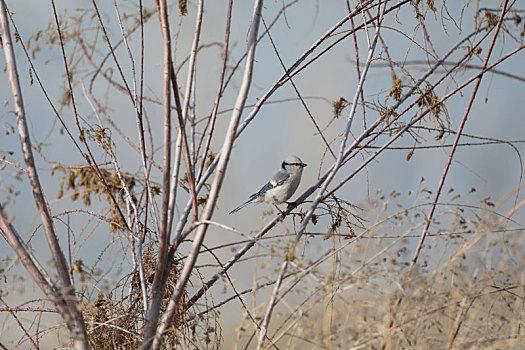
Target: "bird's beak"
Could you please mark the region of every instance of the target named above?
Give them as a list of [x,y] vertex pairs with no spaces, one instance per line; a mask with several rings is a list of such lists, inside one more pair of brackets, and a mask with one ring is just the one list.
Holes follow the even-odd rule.
[[302,169],[303,168],[307,166],[307,164],[303,163],[301,165]]

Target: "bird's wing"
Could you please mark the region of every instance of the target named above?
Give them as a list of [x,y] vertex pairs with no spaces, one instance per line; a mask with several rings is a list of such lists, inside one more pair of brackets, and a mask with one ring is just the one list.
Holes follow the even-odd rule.
[[283,171],[279,171],[273,176],[271,180],[262,187],[258,192],[251,195],[249,200],[248,200],[236,208],[231,211],[230,214],[234,213],[238,211],[258,198],[265,195],[266,192],[272,189],[282,185],[290,176],[287,172]]
[[290,176],[287,172],[283,171],[279,171],[273,176],[271,181],[269,182],[274,182],[275,184],[274,188],[275,187],[282,185]]
[[289,178],[289,174],[283,171],[279,171],[273,176],[271,180],[267,183],[257,192],[251,195],[250,198],[255,198],[265,194],[268,191],[276,187],[280,186]]

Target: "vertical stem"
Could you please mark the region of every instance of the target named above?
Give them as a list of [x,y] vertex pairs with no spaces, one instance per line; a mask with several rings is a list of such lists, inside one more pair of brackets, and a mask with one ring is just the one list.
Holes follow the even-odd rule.
[[206,160],[214,131],[215,124],[220,102],[224,86],[224,79],[226,71],[228,58],[229,42],[233,0],[229,0],[228,10],[227,17],[226,30],[224,42],[223,55],[223,59],[219,81],[218,91],[212,112],[209,121],[209,125],[206,126],[205,130],[207,129],[208,134],[202,155],[202,162],[200,167],[198,173],[195,178],[195,182],[199,180],[206,165]]
[[[216,202],[222,185],[239,122],[251,84],[253,72],[257,36],[262,10],[263,0],[255,0],[248,43],[248,54],[243,79],[232,116],[225,140],[222,147],[223,151],[218,162],[216,174],[211,187],[208,200],[201,216],[201,221],[205,221],[210,219],[214,211]],[[208,227],[207,223],[199,226],[190,251],[180,275],[165,313],[159,325],[159,329],[154,333],[155,337],[153,345],[153,349],[157,349],[161,346],[163,334],[172,321],[172,319],[179,307],[180,302],[186,286],[194,267],[202,245]],[[145,338],[145,342],[150,340]]]
[[155,273],[152,285],[152,289],[150,303],[146,316],[146,328],[145,339],[151,338],[151,333],[156,328],[158,315],[160,311],[164,290],[162,285],[168,272],[166,268],[167,263],[169,240],[168,222],[170,187],[171,163],[171,75],[172,68],[171,59],[171,40],[167,12],[167,5],[165,0],[159,0],[157,4],[163,37],[164,43],[164,120],[163,128],[164,130],[164,157],[162,186],[163,190],[161,213],[160,231],[158,235],[158,254],[155,266]]
[[[483,75],[482,73],[477,79],[472,93],[463,117],[458,129],[453,145],[451,149],[441,177],[436,192],[432,205],[427,216],[425,225],[422,232],[415,252],[410,265],[410,269],[416,264],[435,211],[436,206],[440,196],[446,178],[454,155],[466,122],[481,82]],[[487,66],[493,49],[507,9],[508,0],[505,0],[500,17],[489,48],[481,70],[485,70]]]
[[57,270],[59,279],[62,286],[62,297],[65,301],[66,307],[62,316],[65,320],[74,323],[70,328],[77,348],[82,349],[88,349],[88,338],[82,314],[80,310],[69,273],[68,265],[59,243],[48,204],[45,198],[36,167],[33,154],[26,120],[26,116],[18,74],[11,36],[7,18],[7,9],[4,0],[0,0],[0,23],[2,36],[2,40],[8,76],[14,103],[17,120],[17,125],[24,159],[28,176],[34,199],[46,236],[47,241]]
[[[194,79],[196,61],[198,46],[200,39],[200,35],[202,24],[204,0],[199,0],[198,5],[196,22],[195,27],[194,39],[192,45],[188,67],[188,73],[184,97],[185,99],[181,110],[179,105],[178,113],[180,128],[181,128],[183,147],[187,172],[188,182],[190,186],[190,192],[192,196],[194,217],[194,222],[198,218],[196,193],[195,188],[195,183],[194,168],[185,130],[186,121],[189,119],[188,115],[189,105],[191,100],[192,88],[195,83]],[[173,74],[173,88],[177,89],[174,93],[178,94],[178,90],[176,82],[175,74]],[[191,129],[194,131],[194,124]]]
[[[171,42],[166,1],[162,0],[157,3],[164,41],[165,68],[164,77],[164,91],[165,95],[164,108],[165,115],[164,124],[165,133],[164,138],[164,158],[163,181],[164,194],[162,203],[161,228],[159,235],[159,249],[155,269],[155,274],[152,286],[152,295],[149,309],[146,315],[147,324],[144,339],[143,348],[149,348],[156,330],[162,301],[171,264],[168,260],[171,255],[168,250],[169,244],[174,203],[176,194],[176,182],[170,187],[170,175],[175,181],[178,177],[180,154],[179,142],[181,141],[185,159],[194,213],[194,220],[197,220],[198,211],[196,197],[195,183],[185,129],[184,109],[182,109],[178,93],[178,86],[171,56]],[[170,115],[171,109],[171,88],[174,94],[179,122],[179,134],[177,140],[177,152],[174,167],[174,174],[171,176],[171,119]],[[203,8],[203,0],[200,0],[196,28],[196,37],[194,41],[194,46],[198,44]],[[186,96],[185,107],[189,102],[189,96]],[[196,49],[192,53],[194,63]],[[192,76],[193,66],[188,74]],[[188,78],[190,86],[192,78]]]

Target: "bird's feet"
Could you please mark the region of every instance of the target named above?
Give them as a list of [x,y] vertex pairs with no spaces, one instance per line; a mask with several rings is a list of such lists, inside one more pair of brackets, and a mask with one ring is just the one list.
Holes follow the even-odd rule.
[[278,210],[281,215],[281,216],[283,220],[286,215],[286,213],[280,209],[277,205],[274,204],[275,208]]

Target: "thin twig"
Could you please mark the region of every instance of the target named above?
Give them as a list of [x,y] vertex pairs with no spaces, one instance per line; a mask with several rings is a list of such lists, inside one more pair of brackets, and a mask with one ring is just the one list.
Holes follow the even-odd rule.
[[5,307],[5,309],[2,309],[10,313],[11,315],[15,320],[20,328],[33,345],[35,349],[39,349],[39,347],[35,342],[33,338],[28,332],[19,319],[16,314],[15,311],[20,311],[22,310],[17,310],[10,308],[0,295],[0,301]]
[[157,5],[164,45],[164,75],[163,79],[164,99],[164,122],[163,127],[164,133],[163,137],[164,147],[163,177],[162,184],[163,191],[162,196],[160,231],[158,234],[158,252],[155,267],[155,272],[151,288],[151,295],[150,302],[146,316],[146,330],[143,345],[143,349],[149,348],[152,337],[152,332],[155,331],[162,301],[164,295],[165,281],[169,272],[167,261],[169,256],[168,252],[170,236],[170,231],[168,230],[169,222],[170,182],[171,170],[171,73],[173,69],[171,58],[171,39],[168,18],[168,12],[166,0],[158,0]]
[[[372,60],[386,7],[387,0],[383,6],[378,8],[379,14],[377,21],[375,25],[376,29],[373,39],[369,47],[367,60],[360,79],[353,99],[344,134],[341,142],[339,151],[336,162],[323,182],[316,197],[305,215],[296,235],[295,245],[291,249],[292,253],[306,228],[306,226],[312,216],[315,209],[320,202],[328,185],[335,176],[341,165],[344,159],[346,144],[349,134],[357,105],[357,101],[359,97]],[[272,295],[262,324],[257,348],[261,349],[264,342],[271,317],[278,295],[281,280],[287,271],[289,255],[284,260]]]
[[476,82],[474,88],[460,124],[458,128],[454,142],[450,152],[437,188],[433,203],[426,218],[426,223],[421,234],[421,237],[416,248],[414,255],[411,261],[410,268],[412,268],[416,263],[423,245],[427,233],[431,223],[436,206],[435,205],[438,201],[447,175],[460,138],[467,119],[471,109],[482,79],[484,71],[485,71],[497,38],[507,9],[508,0],[505,0],[496,29],[493,35],[491,43],[483,64],[481,74],[476,78]]
[[[195,184],[194,166],[189,148],[185,129],[186,127],[186,122],[190,119],[188,116],[189,106],[192,93],[192,87],[195,83],[195,78],[196,62],[202,24],[202,20],[204,11],[204,0],[199,0],[198,5],[195,27],[194,38],[189,60],[187,80],[184,95],[185,100],[182,106],[182,110],[178,112],[180,130],[182,139],[182,143],[184,154],[184,159],[186,164],[188,181],[192,198],[193,214],[194,212],[193,220],[196,221],[198,217],[197,194]],[[175,75],[173,73],[173,85],[174,93],[178,95],[178,87],[176,83]],[[194,118],[192,118],[192,128],[194,131]]]
[[[239,122],[248,94],[251,84],[255,59],[255,53],[256,43],[262,8],[262,0],[255,0],[248,42],[248,53],[243,80],[241,86],[230,122],[223,146],[223,152],[220,156],[215,178],[211,186],[210,193],[200,220],[209,220],[213,213],[215,206],[223,181]],[[208,225],[201,225],[198,229],[188,257],[181,272],[166,311],[162,317],[158,329],[155,334],[153,349],[158,349],[161,344],[164,332],[171,323],[173,317],[179,306],[180,301],[200,251],[205,235],[207,231]]]
[[[326,147],[335,160],[336,156],[331,148],[322,131],[319,127],[315,119],[302,96],[301,95],[295,83],[289,75],[287,75],[288,80],[291,84],[297,96],[311,120],[318,133],[321,137]],[[281,66],[285,72],[285,74],[288,74],[288,71],[281,57],[274,41],[270,33],[270,31],[265,22],[263,18],[262,21],[268,34],[268,37]]]
[[202,154],[202,162],[198,173],[196,177],[196,181],[200,181],[199,180],[206,165],[206,158],[207,158],[214,130],[216,119],[218,112],[219,106],[223,91],[224,79],[226,71],[228,59],[228,55],[230,31],[231,18],[232,16],[233,0],[229,0],[228,6],[228,10],[226,20],[226,24],[224,44],[222,61],[222,65],[220,74],[218,90],[212,111],[211,115],[208,120],[208,124],[205,128],[208,134],[204,148]]
[[52,284],[42,276],[42,270],[37,273],[36,262],[29,255],[27,248],[4,218],[0,218],[4,232],[11,245],[20,257],[26,259],[24,265],[29,272],[33,272],[32,276],[48,296],[54,299],[55,304],[60,307],[61,314],[65,321],[71,321],[68,325],[75,343],[79,350],[89,348],[87,332],[70,277],[68,265],[58,240],[49,207],[41,186],[32,151],[32,145],[30,140],[21,88],[18,77],[18,73],[7,16],[7,10],[4,0],[0,0],[0,21],[5,60],[17,118],[17,123],[23,155],[26,166],[27,172],[34,198],[46,236],[49,248],[55,264],[62,287],[62,294],[52,290]]
[[[288,72],[282,75],[258,101],[249,114],[239,126],[235,137],[238,138],[249,124],[253,121],[262,106],[284,83],[287,77],[293,71],[299,67],[302,62],[310,55],[326,40],[351,17],[356,15],[362,8],[368,6],[373,3],[373,0],[368,0],[355,9],[354,11],[346,16],[331,28],[314,43],[310,47],[288,70]],[[179,220],[171,243],[174,250],[180,244],[184,229],[192,204],[190,200],[185,207]],[[215,170],[219,160],[222,150],[216,153],[217,156],[199,180],[196,187],[197,193],[201,190],[207,180]],[[393,11],[403,4],[410,0],[403,0],[402,2],[388,9],[387,12]],[[328,49],[324,49],[322,53],[326,53]]]

